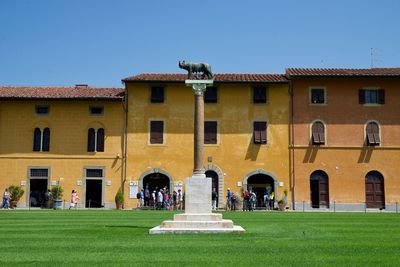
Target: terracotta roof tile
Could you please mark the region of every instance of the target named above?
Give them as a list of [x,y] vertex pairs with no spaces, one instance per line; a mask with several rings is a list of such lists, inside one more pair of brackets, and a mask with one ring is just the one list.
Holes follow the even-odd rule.
[[120,88],[99,88],[79,86],[73,87],[22,87],[0,86],[0,99],[61,99],[72,99],[91,100],[95,99],[112,100],[118,100],[123,98],[124,93],[124,89]]
[[[252,83],[256,82],[265,83],[287,83],[288,81],[284,75],[278,74],[216,74],[214,81],[217,82],[248,82]],[[184,82],[187,78],[187,74],[170,74],[164,73],[160,74],[152,73],[145,73],[123,79],[124,82]]]
[[328,68],[324,69],[320,68],[289,68],[285,71],[288,78],[294,77],[327,76],[347,76],[345,77],[354,76],[358,77],[377,76],[395,76],[400,77],[400,68],[381,68],[359,69],[342,69]]

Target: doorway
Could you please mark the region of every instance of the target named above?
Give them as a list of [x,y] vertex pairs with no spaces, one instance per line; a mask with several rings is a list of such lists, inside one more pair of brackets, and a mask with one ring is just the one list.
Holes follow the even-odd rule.
[[366,202],[366,207],[369,208],[375,208],[384,209],[385,207],[384,181],[384,177],[383,176],[380,172],[376,171],[372,171],[367,174],[365,178]]
[[167,188],[170,193],[170,181],[169,177],[161,173],[153,173],[146,175],[143,179],[143,185],[145,189],[148,185],[150,192],[156,191],[156,192],[165,187],[167,187]]
[[312,208],[329,208],[329,189],[328,176],[324,171],[318,170],[312,173],[310,177],[310,184],[311,204]]
[[206,177],[212,179],[212,183],[211,190],[215,189],[217,193],[217,198],[216,205],[218,209],[219,195],[219,183],[218,178],[219,178],[217,173],[216,172],[211,170],[207,170],[205,173]]
[[[256,195],[256,208],[264,208],[266,207],[266,203],[264,201],[264,196],[268,189],[269,193],[270,193],[274,192],[275,196],[274,179],[270,176],[265,174],[259,173],[260,174],[255,174],[251,176],[247,179],[247,188],[248,190],[252,190]],[[276,201],[275,198],[274,201]]]
[[102,199],[103,192],[102,194],[103,188],[103,180],[101,179],[86,179],[85,207],[88,208],[99,208],[103,207],[103,197]]
[[44,207],[46,206],[45,195],[46,191],[47,193],[48,185],[48,179],[33,179],[31,178],[29,182],[30,188],[29,203],[30,207]]

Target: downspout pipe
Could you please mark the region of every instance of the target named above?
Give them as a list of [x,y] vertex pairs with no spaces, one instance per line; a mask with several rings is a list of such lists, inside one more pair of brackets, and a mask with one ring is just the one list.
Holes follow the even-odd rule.
[[295,190],[296,188],[295,183],[296,181],[295,176],[294,145],[294,97],[293,82],[290,78],[290,76],[288,76],[289,82],[289,93],[290,109],[289,130],[289,151],[290,179],[291,184],[292,200],[292,207],[294,211],[295,209]]
[[127,170],[126,166],[127,156],[127,138],[128,118],[128,92],[127,85],[124,81],[123,83],[125,88],[125,91],[124,96],[122,104],[124,112],[124,121],[123,130],[122,151],[122,165],[121,184],[121,188],[122,192],[126,192],[124,190],[126,179],[126,174]]

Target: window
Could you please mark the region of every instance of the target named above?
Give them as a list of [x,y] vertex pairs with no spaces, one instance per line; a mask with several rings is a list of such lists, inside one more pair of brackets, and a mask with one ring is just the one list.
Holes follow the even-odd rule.
[[103,177],[103,169],[99,168],[87,168],[85,169],[86,173],[86,177]]
[[42,152],[47,152],[49,151],[50,141],[50,129],[48,128],[44,128],[43,130],[39,128],[35,128],[34,133],[33,151]]
[[32,178],[45,178],[49,177],[49,169],[45,168],[30,168],[29,171],[29,177]]
[[313,104],[324,104],[325,102],[325,89],[323,88],[312,88],[310,91],[310,103]]
[[264,121],[255,121],[253,124],[253,130],[254,144],[266,144],[267,142],[267,135],[266,131],[267,123]]
[[163,144],[163,138],[164,126],[164,122],[162,121],[151,121],[150,124],[150,144]]
[[49,106],[48,106],[39,105],[35,107],[36,114],[41,115],[45,115],[49,114]]
[[325,128],[323,123],[321,122],[314,122],[312,126],[312,144],[315,145],[320,145],[325,144]]
[[151,90],[151,103],[163,103],[164,101],[164,87],[152,87]]
[[366,137],[367,145],[370,146],[380,145],[379,127],[377,123],[375,122],[371,122],[367,124],[366,129]]
[[204,124],[204,144],[217,144],[217,122],[215,121],[205,121]]
[[362,104],[384,104],[385,102],[385,94],[384,89],[360,89],[359,92],[359,103]]
[[217,87],[208,87],[205,92],[204,97],[205,104],[206,103],[217,103],[218,101],[218,92]]
[[95,115],[100,116],[98,115],[103,115],[104,111],[104,108],[102,107],[91,107],[89,108],[90,112],[91,115]]
[[105,137],[103,128],[96,129],[92,128],[91,127],[88,131],[88,149],[87,147],[88,152],[104,152],[104,137]]
[[253,90],[253,103],[266,103],[267,101],[267,88],[265,87],[254,87]]

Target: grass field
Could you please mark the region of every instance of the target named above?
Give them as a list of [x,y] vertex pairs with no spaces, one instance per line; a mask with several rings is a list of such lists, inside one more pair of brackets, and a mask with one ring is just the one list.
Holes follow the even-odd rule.
[[173,212],[150,211],[22,211],[0,211],[0,266],[136,266],[255,266],[400,266],[400,214],[378,213],[312,213],[282,212],[224,213],[224,218],[233,219],[235,223],[245,228],[247,233],[241,234],[164,235],[149,235],[148,230],[166,219],[172,219]]

